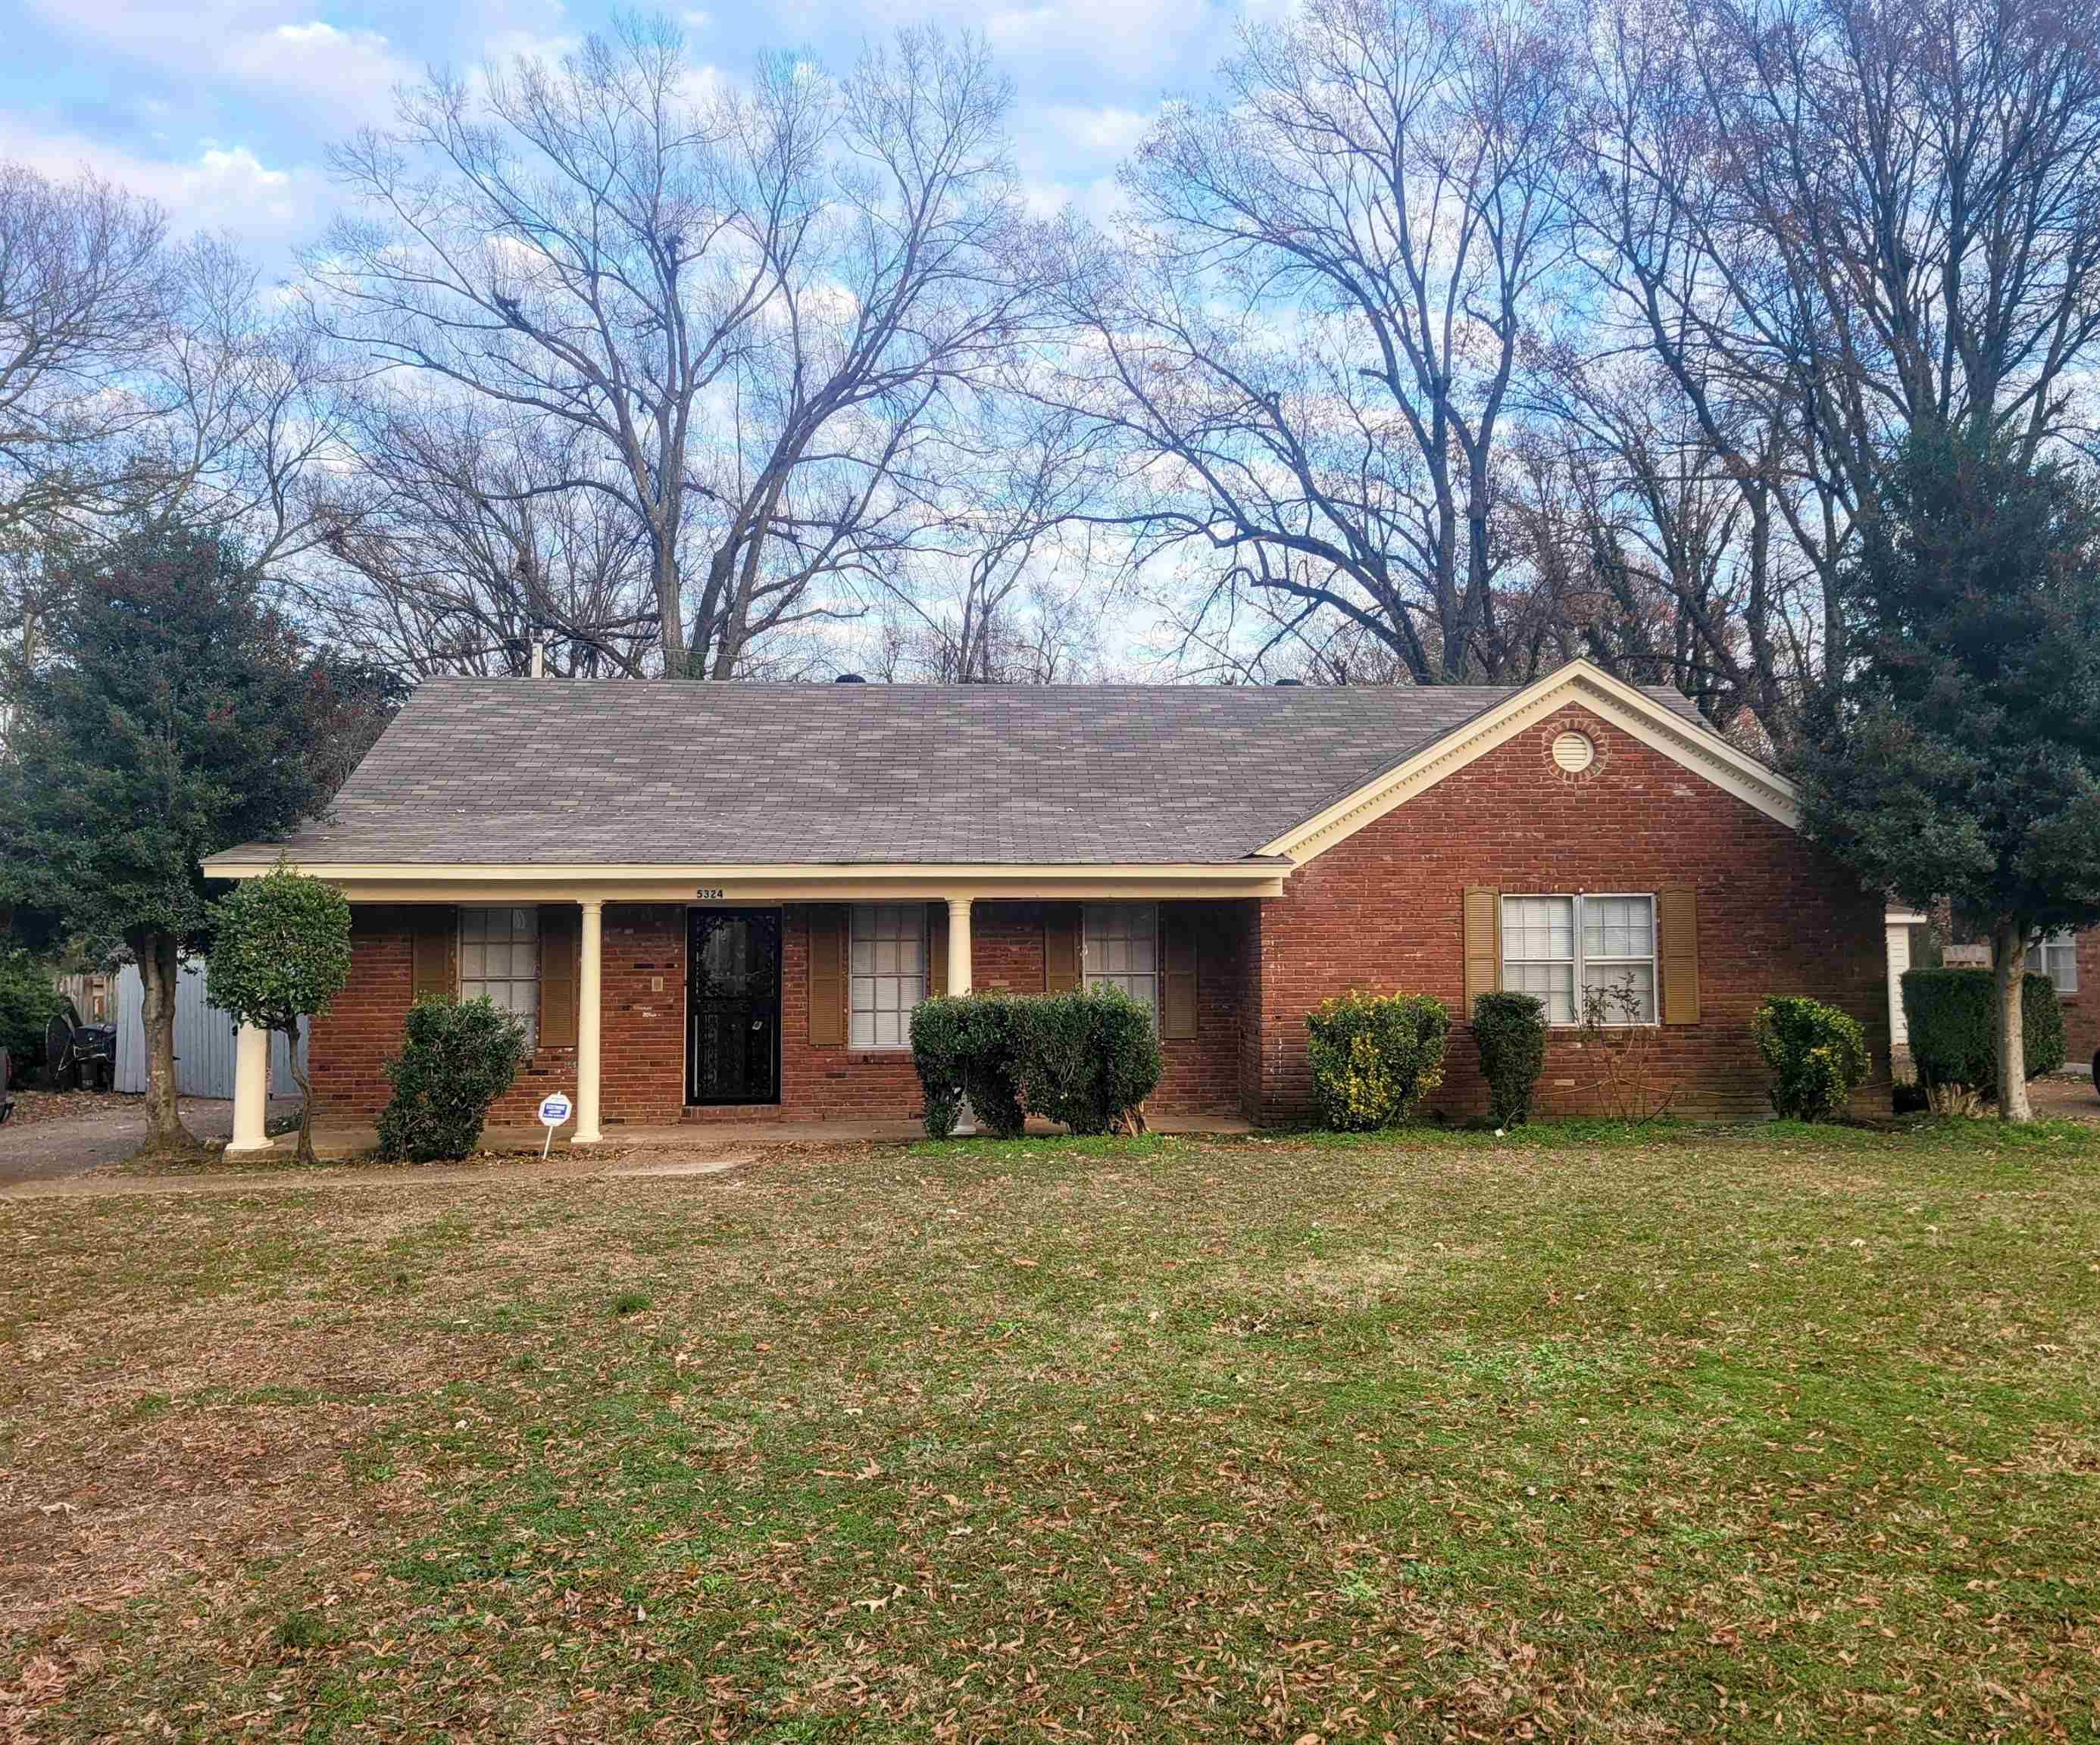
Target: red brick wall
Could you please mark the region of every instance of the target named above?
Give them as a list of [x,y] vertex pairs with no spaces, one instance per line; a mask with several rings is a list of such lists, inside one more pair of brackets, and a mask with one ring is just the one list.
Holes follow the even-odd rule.
[[[1637,892],[1685,884],[1698,889],[1702,1020],[1657,1032],[1661,1072],[1682,1087],[1680,1113],[1749,1117],[1768,1112],[1765,1073],[1747,1035],[1752,1012],[1771,993],[1808,993],[1848,1010],[1867,1028],[1874,1067],[1860,1106],[1886,1108],[1888,1050],[1882,904],[1784,826],[1585,712],[1570,710],[1519,736],[1402,805],[1292,875],[1260,919],[1261,1113],[1271,1121],[1301,1117],[1310,1108],[1305,1016],[1324,997],[1352,988],[1433,994],[1459,1018],[1463,999],[1462,898],[1468,885],[1517,892]],[[1594,1108],[1595,1072],[1568,1033],[1555,1032],[1540,1088],[1546,1113]],[[1445,1085],[1432,1106],[1451,1117],[1484,1113],[1486,1095],[1467,1029],[1454,1024]],[[1590,734],[1600,755],[1582,779],[1571,782],[1551,765],[1547,747],[1572,721]]]
[[[609,905],[605,912],[602,963],[602,1118],[607,1127],[695,1121],[915,1119],[924,1102],[909,1051],[817,1046],[808,1040],[808,906],[785,906],[783,930],[782,1097],[779,1106],[687,1109],[685,1104],[686,910],[677,906]],[[411,996],[411,910],[363,905],[354,910],[352,969],[349,985],[315,1024],[311,1055],[318,1108],[333,1120],[373,1121],[389,1095],[383,1062],[398,1051]],[[1166,1043],[1167,1076],[1152,1105],[1158,1112],[1226,1112],[1242,1104],[1239,1066],[1243,906],[1207,904],[1198,1038]],[[973,972],[978,988],[1036,993],[1043,987],[1044,907],[1038,903],[978,903],[973,911]],[[576,1090],[574,1049],[539,1049],[490,1113],[492,1125],[530,1125],[545,1093]],[[946,911],[937,905],[931,919],[945,927]]]
[[384,1069],[386,1060],[398,1051],[412,997],[411,910],[377,906],[355,906],[352,909],[351,972],[346,986],[313,1021],[309,1053],[309,1072],[318,1118],[369,1122],[386,1101],[390,1091]]
[[2061,997],[2067,1041],[2066,1069],[2089,1069],[2100,1047],[2100,928],[2078,933],[2076,943],[2079,993]]

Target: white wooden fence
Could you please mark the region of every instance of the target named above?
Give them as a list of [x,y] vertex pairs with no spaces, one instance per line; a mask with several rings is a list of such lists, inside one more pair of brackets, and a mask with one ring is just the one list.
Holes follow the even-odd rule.
[[[229,1099],[233,1094],[236,1029],[230,1015],[207,1003],[208,966],[201,959],[183,963],[177,990],[175,1031],[177,1090],[181,1095]],[[147,1081],[143,1009],[143,983],[136,965],[126,965],[119,972],[116,986],[117,1061],[115,1088],[121,1093],[143,1094]],[[271,1038],[270,1080],[272,1095],[297,1095],[286,1038],[275,1032]],[[303,1027],[300,1040],[301,1064],[306,1060],[307,1035]]]

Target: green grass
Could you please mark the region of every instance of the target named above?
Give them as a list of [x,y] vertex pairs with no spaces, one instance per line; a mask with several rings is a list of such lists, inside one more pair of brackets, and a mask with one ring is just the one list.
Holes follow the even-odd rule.
[[2100,1131],[1974,1123],[1870,1129],[1558,1126],[1378,1138],[1033,1139],[779,1152],[725,1177],[145,1197],[0,1205],[0,1737],[170,1737],[851,1739],[1908,1738],[2100,1738]]

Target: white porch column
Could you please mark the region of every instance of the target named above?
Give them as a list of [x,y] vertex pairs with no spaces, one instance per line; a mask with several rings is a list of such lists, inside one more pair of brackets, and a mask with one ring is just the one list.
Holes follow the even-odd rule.
[[226,1150],[230,1154],[254,1153],[273,1148],[267,1131],[267,1093],[271,1033],[261,1028],[244,1025],[238,1029],[234,1088],[232,1135]]
[[587,900],[582,901],[577,1014],[578,1069],[575,1130],[571,1137],[571,1145],[591,1145],[601,1142],[600,1118],[602,901]]
[[947,900],[949,919],[948,952],[948,986],[946,992],[951,994],[968,994],[972,987],[971,928],[972,898],[952,897]]

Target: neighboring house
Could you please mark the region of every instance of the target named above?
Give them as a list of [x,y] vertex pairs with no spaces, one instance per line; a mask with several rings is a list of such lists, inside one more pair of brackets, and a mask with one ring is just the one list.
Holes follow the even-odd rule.
[[[1350,988],[1434,994],[1458,1020],[1437,1109],[1459,1115],[1485,1108],[1466,1016],[1474,995],[1500,985],[1539,992],[1555,1025],[1541,1093],[1548,1110],[1591,1108],[1597,1070],[1573,1027],[1584,981],[1630,982],[1687,1113],[1757,1114],[1767,1106],[1748,1024],[1767,994],[1804,991],[1851,1011],[1873,1040],[1868,1105],[1886,1107],[1889,1047],[1882,905],[1801,839],[1789,784],[1712,732],[1675,693],[1639,691],[1579,661],[1524,688],[954,688],[439,679],[421,685],[342,791],[329,822],[214,857],[213,877],[255,876],[280,857],[345,890],[355,913],[351,980],[313,1031],[312,1077],[324,1118],[370,1120],[388,1095],[383,1068],[417,995],[488,995],[533,1030],[532,1058],[494,1118],[521,1120],[548,1089],[574,1090],[580,1143],[611,1124],[730,1116],[818,1120],[909,1117],[921,1104],[908,1047],[911,1007],[930,989],[1043,989],[1113,981],[1156,1012],[1167,1062],[1153,1109],[1293,1121],[1309,1110],[1306,1014]],[[243,1082],[242,1144],[259,1142],[259,1114]]]

